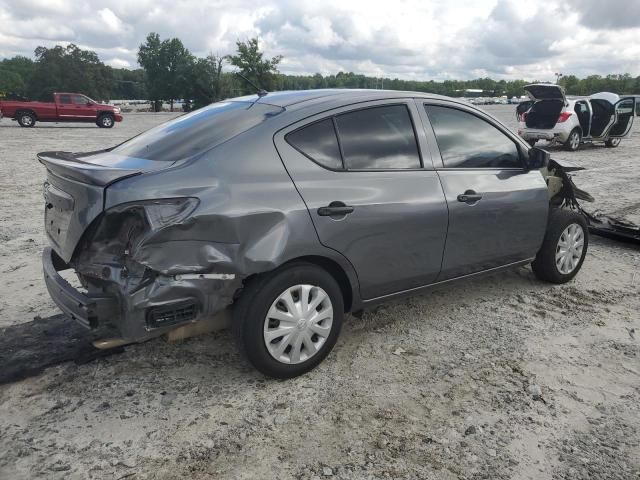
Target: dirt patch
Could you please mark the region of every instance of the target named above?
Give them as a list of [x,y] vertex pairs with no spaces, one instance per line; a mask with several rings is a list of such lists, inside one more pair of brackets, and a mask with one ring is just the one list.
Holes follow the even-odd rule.
[[93,347],[92,343],[93,339],[86,330],[65,316],[61,314],[46,318],[36,317],[33,321],[10,326],[0,329],[0,364],[2,368],[0,372],[0,384],[14,382],[41,373],[45,368],[69,361],[73,361],[77,364],[84,364],[97,358],[123,352],[123,349],[100,350]]

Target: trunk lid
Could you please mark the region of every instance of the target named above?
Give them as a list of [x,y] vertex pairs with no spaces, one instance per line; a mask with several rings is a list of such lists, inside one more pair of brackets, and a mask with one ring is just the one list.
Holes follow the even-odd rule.
[[532,100],[561,100],[566,105],[566,99],[564,91],[559,85],[551,84],[532,84],[524,86],[524,89]]
[[159,162],[116,154],[109,151],[103,151],[77,154],[56,151],[39,153],[38,160],[47,168],[47,177],[43,187],[43,193],[45,201],[45,231],[52,246],[58,255],[67,263],[71,260],[76,246],[86,229],[103,211],[105,190],[110,184],[127,177],[170,167],[174,162]]

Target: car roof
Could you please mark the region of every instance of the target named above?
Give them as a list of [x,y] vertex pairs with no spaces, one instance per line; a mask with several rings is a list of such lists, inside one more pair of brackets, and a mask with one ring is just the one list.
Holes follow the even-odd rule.
[[440,95],[416,92],[389,90],[357,89],[316,89],[314,90],[280,91],[269,93],[261,97],[257,95],[252,95],[230,99],[236,101],[248,101],[273,105],[279,107],[285,108],[316,100],[336,101],[342,99],[349,101],[355,100],[360,101],[365,101],[398,98],[416,97],[453,100],[457,100]]

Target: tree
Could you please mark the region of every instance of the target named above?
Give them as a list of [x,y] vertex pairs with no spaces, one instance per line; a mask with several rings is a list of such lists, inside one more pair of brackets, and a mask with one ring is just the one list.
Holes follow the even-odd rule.
[[152,32],[148,35],[144,44],[140,45],[138,56],[138,61],[145,71],[147,90],[156,110],[160,100],[169,100],[172,112],[174,100],[180,98],[184,98],[189,89],[188,82],[194,59],[189,50],[185,48],[181,41],[176,38],[169,39],[162,41],[157,33]]
[[34,70],[34,62],[29,58],[22,56],[16,56],[9,59],[0,60],[0,92],[11,92],[20,95],[26,95],[26,89]]
[[163,63],[161,57],[161,47],[162,43],[158,34],[153,32],[148,35],[144,44],[140,45],[138,53],[138,62],[144,70],[145,74],[145,82],[148,95],[153,104],[154,111],[158,111],[158,104],[164,97],[165,91],[163,81]]
[[104,100],[109,98],[111,83],[111,70],[101,62],[95,52],[81,49],[72,43],[65,47],[59,46],[48,48],[40,46],[35,49],[35,55],[36,59],[33,72],[28,82],[28,94],[35,99],[50,99],[52,93],[56,91],[69,91],[83,93],[97,100]]
[[[245,42],[239,40],[236,42],[237,50],[237,54],[227,56],[229,62],[240,70],[240,73],[246,77],[260,88],[270,90],[275,82],[275,77],[278,73],[277,65],[279,64],[283,57],[280,55],[268,59],[264,59],[264,55],[259,49],[259,43],[257,38],[252,38]],[[254,90],[248,85],[244,87],[246,94]]]
[[195,108],[199,108],[227,97],[231,94],[229,86],[228,77],[223,74],[223,68],[224,57],[222,57],[211,54],[204,58],[199,58],[195,60],[191,73],[190,83],[191,93],[189,98],[193,100]]
[[145,73],[143,69],[137,69],[133,70],[125,68],[110,68],[113,81],[111,88],[111,93],[110,98],[115,99],[145,99],[147,96],[145,81]]
[[23,94],[25,87],[22,77],[17,73],[4,68],[0,64],[0,98],[6,97],[5,96],[10,93],[15,94]]
[[174,99],[187,97],[189,76],[193,66],[194,58],[189,51],[184,46],[180,40],[176,38],[163,41],[161,47],[161,58],[163,62],[166,97],[169,101],[172,112]]

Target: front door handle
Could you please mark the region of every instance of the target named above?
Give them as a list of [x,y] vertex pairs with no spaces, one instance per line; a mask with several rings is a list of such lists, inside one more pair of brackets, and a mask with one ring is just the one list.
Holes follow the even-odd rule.
[[353,212],[355,207],[349,206],[339,201],[334,201],[327,206],[318,208],[317,212],[319,216],[331,216],[333,217],[344,216]]
[[482,199],[482,195],[477,193],[473,190],[468,190],[464,192],[464,194],[457,195],[457,201],[469,204],[474,204],[481,200]]

